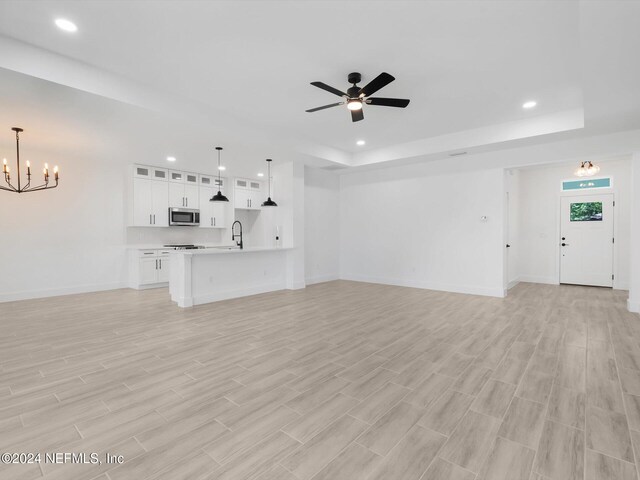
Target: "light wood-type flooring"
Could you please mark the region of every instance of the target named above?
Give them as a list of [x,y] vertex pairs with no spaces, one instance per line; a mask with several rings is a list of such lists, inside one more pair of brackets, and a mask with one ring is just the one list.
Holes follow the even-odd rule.
[[[520,284],[504,299],[341,281],[307,287],[303,290],[278,292],[180,310],[170,302],[166,289],[146,291],[122,290],[0,304],[0,452],[98,452],[102,464],[57,464],[0,465],[1,479],[196,480],[485,480],[634,480],[640,454],[640,316],[625,311],[626,292],[595,288]],[[124,456],[122,465],[104,462],[104,452]]]

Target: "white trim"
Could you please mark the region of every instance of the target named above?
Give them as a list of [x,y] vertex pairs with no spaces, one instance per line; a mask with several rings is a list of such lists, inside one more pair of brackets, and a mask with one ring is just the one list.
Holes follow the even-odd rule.
[[518,277],[517,278],[507,283],[507,291],[511,289],[517,285],[521,282],[521,279],[522,278]]
[[518,282],[530,283],[534,283],[554,285],[559,285],[558,278],[550,276],[549,277],[539,276],[526,275],[522,275],[518,277]]
[[120,289],[129,287],[128,282],[125,281],[121,282],[115,282],[104,284],[98,284],[80,285],[68,287],[27,291],[17,292],[5,294],[0,294],[0,303],[23,300],[78,294]]
[[629,298],[627,301],[627,307],[629,312],[636,313],[640,313],[640,301],[635,301]]
[[416,281],[401,279],[397,279],[385,277],[378,277],[356,274],[341,274],[340,278],[345,280],[407,287],[466,294],[486,296],[502,298],[506,295],[503,286],[493,287],[482,287],[470,285],[444,284],[440,283]]
[[338,274],[328,274],[326,275],[318,275],[313,277],[309,277],[305,278],[306,285],[310,285],[315,284],[338,280],[341,278]]

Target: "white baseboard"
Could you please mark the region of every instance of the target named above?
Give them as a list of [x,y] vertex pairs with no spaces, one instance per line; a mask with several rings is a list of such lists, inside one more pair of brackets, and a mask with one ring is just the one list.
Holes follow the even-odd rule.
[[511,289],[520,283],[521,281],[520,277],[517,277],[517,278],[509,282],[506,289],[507,291]]
[[627,301],[627,307],[629,312],[636,313],[640,313],[640,301],[636,301],[629,298]]
[[341,278],[338,274],[329,274],[327,275],[322,275],[311,277],[307,277],[305,280],[306,284],[309,285],[321,283],[338,280]]
[[482,287],[470,285],[465,285],[445,284],[439,283],[381,277],[376,277],[357,274],[341,274],[340,279],[381,284],[417,288],[440,291],[504,298],[505,292],[504,287]]
[[94,292],[111,290],[129,287],[128,282],[124,281],[125,282],[116,282],[104,284],[98,284],[82,285],[50,289],[46,289],[0,294],[0,303],[7,302],[33,299],[67,295]]
[[535,283],[555,285],[559,285],[558,278],[554,277],[536,276],[526,275],[522,275],[518,277],[518,282],[531,283]]

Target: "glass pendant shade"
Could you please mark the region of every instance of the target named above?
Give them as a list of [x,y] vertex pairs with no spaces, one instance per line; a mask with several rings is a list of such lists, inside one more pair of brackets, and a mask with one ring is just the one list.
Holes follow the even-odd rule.
[[215,147],[215,148],[218,152],[218,185],[219,189],[217,193],[209,200],[212,202],[229,202],[228,198],[221,193],[220,186],[222,185],[221,181],[220,170],[221,172],[220,165],[220,155],[222,148],[223,147]]
[[268,186],[269,190],[268,195],[268,199],[262,203],[263,208],[264,207],[274,207],[278,206],[276,202],[271,199],[270,195],[271,177],[270,170],[270,166],[272,159],[266,159],[268,166]]
[[592,176],[596,174],[600,171],[600,167],[594,164],[590,161],[586,161],[581,163],[580,167],[575,170],[574,175],[579,177]]

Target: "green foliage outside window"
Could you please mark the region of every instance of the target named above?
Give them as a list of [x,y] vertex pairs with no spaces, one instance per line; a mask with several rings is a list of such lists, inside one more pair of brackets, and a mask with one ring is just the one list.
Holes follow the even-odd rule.
[[570,221],[602,221],[602,202],[590,202],[586,203],[570,203]]

